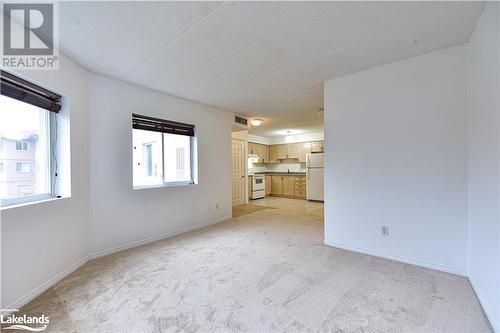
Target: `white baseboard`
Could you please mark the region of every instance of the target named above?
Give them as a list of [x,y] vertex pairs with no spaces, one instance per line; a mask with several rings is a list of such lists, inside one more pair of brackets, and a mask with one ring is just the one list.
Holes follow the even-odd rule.
[[89,261],[89,256],[83,258],[76,263],[65,269],[61,272],[56,275],[29,292],[25,295],[18,299],[8,306],[8,309],[19,309],[44,292],[79,268],[81,267]]
[[125,250],[142,245],[156,241],[164,239],[178,235],[201,228],[207,226],[225,221],[232,218],[231,214],[226,216],[219,217],[211,220],[186,227],[151,237],[127,243],[107,249],[98,251],[90,255],[90,259],[95,259],[101,257]]
[[[184,233],[210,225],[222,222],[231,219],[231,215],[215,218],[206,222],[201,223],[187,227],[178,229],[173,231],[156,236],[132,242],[106,250],[95,252],[95,253],[80,260],[40,285],[15,301],[6,308],[9,309],[18,309],[25,305],[60,281],[92,259],[100,257],[141,245]],[[9,314],[6,312],[1,312],[5,315]]]
[[462,276],[467,277],[467,271],[463,269],[456,267],[443,265],[412,258],[397,256],[376,251],[355,247],[333,242],[330,242],[325,239],[324,241],[325,245],[342,249],[374,256],[386,259],[392,260],[423,267],[445,272]]
[[500,333],[500,329],[498,320],[492,311],[490,306],[486,299],[484,298],[484,294],[477,286],[477,285],[474,280],[469,275],[468,279],[485,313],[485,314],[489,321],[491,326],[492,326],[494,332],[499,333]]

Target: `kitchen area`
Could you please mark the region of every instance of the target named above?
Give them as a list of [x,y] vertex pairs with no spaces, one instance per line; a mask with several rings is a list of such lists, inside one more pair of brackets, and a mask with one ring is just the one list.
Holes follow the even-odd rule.
[[324,141],[322,140],[299,142],[295,142],[276,144],[264,144],[248,140],[248,198],[253,203],[268,196],[307,200],[323,201],[323,163]]

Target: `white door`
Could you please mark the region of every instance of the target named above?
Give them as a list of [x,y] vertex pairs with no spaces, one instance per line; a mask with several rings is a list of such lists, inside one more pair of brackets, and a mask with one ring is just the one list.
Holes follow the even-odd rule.
[[324,168],[307,168],[306,190],[306,194],[307,200],[311,200],[324,201]]
[[233,139],[232,142],[232,206],[245,204],[244,203],[244,145],[243,141]]

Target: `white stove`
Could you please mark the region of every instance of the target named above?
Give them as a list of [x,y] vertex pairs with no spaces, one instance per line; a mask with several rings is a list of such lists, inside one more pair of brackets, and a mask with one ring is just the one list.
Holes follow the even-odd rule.
[[265,196],[265,175],[263,174],[255,174],[253,175],[252,184],[252,194],[251,199],[255,199],[264,198]]

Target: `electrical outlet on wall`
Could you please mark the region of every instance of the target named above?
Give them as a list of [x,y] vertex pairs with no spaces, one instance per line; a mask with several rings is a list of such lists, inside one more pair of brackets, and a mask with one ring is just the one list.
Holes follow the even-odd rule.
[[388,226],[381,226],[381,235],[385,236],[389,236],[389,230]]

